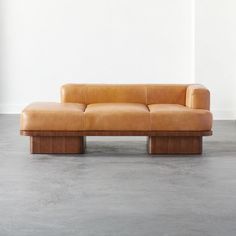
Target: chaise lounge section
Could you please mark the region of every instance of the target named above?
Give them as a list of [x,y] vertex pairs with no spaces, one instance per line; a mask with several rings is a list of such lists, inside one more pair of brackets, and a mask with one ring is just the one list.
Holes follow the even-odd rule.
[[202,137],[212,135],[212,115],[210,111],[210,93],[203,85],[174,85],[140,84],[133,85],[125,84],[67,84],[61,87],[61,103],[49,102],[42,102],[32,103],[23,110],[21,116],[21,126],[20,134],[30,136],[30,141],[31,153],[84,153],[86,146],[85,136],[148,136],[147,147],[149,154],[202,154]]

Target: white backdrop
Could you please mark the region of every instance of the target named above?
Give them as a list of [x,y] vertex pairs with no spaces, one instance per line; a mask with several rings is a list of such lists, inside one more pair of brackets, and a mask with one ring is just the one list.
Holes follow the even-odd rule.
[[212,98],[212,109],[214,112],[215,117],[222,119],[236,119],[236,0],[196,0],[196,47],[195,45],[196,53],[196,81],[204,84],[211,90]]
[[[213,34],[209,29],[214,23],[211,16],[216,13],[216,23],[220,23],[221,17],[217,15],[224,4],[231,2],[234,7],[233,0],[198,0],[195,7],[194,0],[85,0],[1,0],[0,46],[1,50],[0,79],[0,113],[18,113],[28,103],[32,101],[59,101],[59,89],[62,84],[70,82],[89,83],[185,83],[200,82],[207,85],[213,92],[212,100],[214,112],[218,118],[233,118],[233,113],[236,101],[233,97],[232,85],[235,73],[233,57],[235,53],[230,51],[233,46],[232,34],[229,29],[224,31],[225,38],[213,40],[218,35],[217,26],[213,25],[214,29]],[[222,13],[226,21],[232,25],[236,23],[236,17],[232,13],[229,18],[227,15],[228,8],[223,8]],[[224,57],[222,58],[212,51],[219,47]],[[225,55],[223,49],[227,42],[227,51]],[[218,63],[212,62],[212,57],[218,59]],[[229,73],[225,74],[225,69],[230,69]],[[211,66],[206,68],[210,60]],[[230,60],[230,65],[224,60]],[[205,46],[209,41],[210,45]],[[227,58],[227,54],[232,55]],[[221,75],[218,70],[222,71]]]

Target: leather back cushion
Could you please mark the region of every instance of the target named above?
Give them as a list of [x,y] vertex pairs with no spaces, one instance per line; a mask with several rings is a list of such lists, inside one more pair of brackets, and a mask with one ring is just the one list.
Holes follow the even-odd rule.
[[176,104],[185,105],[186,97],[186,93],[187,85],[157,85],[147,84],[149,85],[141,84],[79,84],[67,84],[62,86],[61,91],[61,102],[80,103],[86,104],[99,103],[117,103],[115,102],[124,103],[126,102],[131,103],[154,104]]
[[152,104],[176,104],[185,105],[186,101],[186,91],[188,86],[186,85],[148,85],[147,88],[147,105]]

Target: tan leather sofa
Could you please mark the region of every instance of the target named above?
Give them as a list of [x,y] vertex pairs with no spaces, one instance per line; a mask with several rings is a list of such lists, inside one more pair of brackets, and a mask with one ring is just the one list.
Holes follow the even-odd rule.
[[112,136],[116,135],[123,136],[148,136],[148,152],[151,154],[198,154],[202,153],[202,137],[212,135],[212,115],[210,111],[210,94],[208,90],[201,85],[172,85],[150,84],[67,84],[61,87],[61,103],[49,102],[42,102],[32,103],[23,110],[21,116],[21,134],[30,136],[31,144],[31,153],[84,153],[85,149],[85,136]]

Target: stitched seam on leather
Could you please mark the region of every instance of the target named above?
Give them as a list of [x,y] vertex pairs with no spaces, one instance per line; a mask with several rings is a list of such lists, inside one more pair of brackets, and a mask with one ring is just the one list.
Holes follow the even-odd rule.
[[[87,97],[88,85],[86,84],[84,88],[84,99],[86,106],[87,109],[88,104],[87,99],[88,95]],[[83,130],[85,130],[86,124],[86,118],[85,113],[86,109],[85,110],[83,116]]]
[[149,130],[151,130],[151,113],[149,108],[148,106],[149,112]]
[[147,95],[148,91],[147,93],[148,89],[147,91],[147,85],[145,85],[145,98],[146,102],[145,100],[146,104],[147,105],[148,105],[147,102]]
[[150,132],[151,128],[151,114],[148,104],[148,85],[145,85],[146,100],[146,106],[148,110],[149,114],[149,126],[148,127]]
[[194,96],[192,92],[191,97],[191,108],[193,108],[193,102]]

